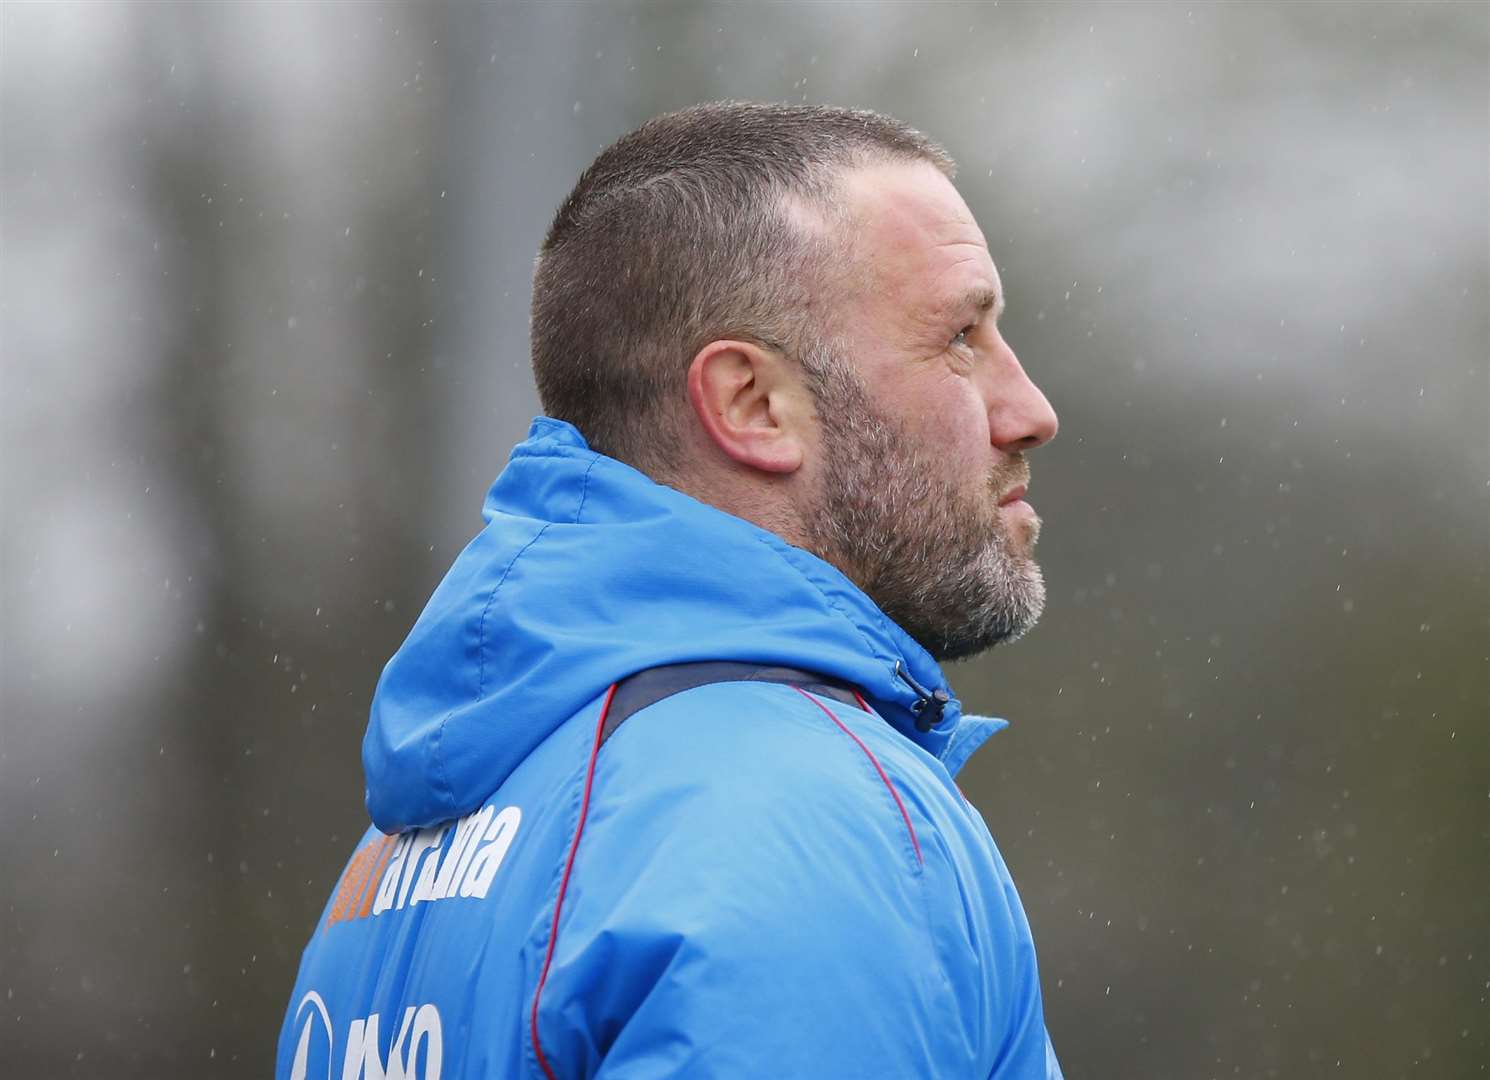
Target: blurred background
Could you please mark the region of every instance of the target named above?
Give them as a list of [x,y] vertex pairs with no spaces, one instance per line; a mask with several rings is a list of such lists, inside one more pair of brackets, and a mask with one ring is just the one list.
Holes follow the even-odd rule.
[[1062,436],[1033,458],[1050,605],[1032,636],[951,672],[968,706],[1013,720],[962,774],[1018,880],[1040,949],[1048,1022],[1069,1077],[1483,1076],[1490,1049],[1490,9],[1482,4],[431,4],[427,3],[5,4],[3,8],[3,482],[0,779],[0,1070],[10,1076],[266,1076],[300,950],[364,821],[359,745],[375,679],[453,557],[478,528],[482,496],[537,408],[525,347],[531,261],[549,217],[580,171],[605,144],[657,112],[717,97],[823,102],[881,109],[926,130],[952,150],[1010,294],[1004,332],[1062,415]]

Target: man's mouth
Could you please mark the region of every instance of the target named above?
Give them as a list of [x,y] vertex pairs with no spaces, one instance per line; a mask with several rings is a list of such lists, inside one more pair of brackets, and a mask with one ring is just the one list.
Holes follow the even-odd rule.
[[999,501],[997,505],[1001,507],[1007,506],[1022,500],[1027,492],[1027,485],[1020,484],[1009,490]]

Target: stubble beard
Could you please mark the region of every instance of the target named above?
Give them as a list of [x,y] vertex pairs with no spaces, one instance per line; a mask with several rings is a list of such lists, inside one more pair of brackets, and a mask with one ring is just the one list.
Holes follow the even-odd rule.
[[847,365],[819,354],[816,363],[804,364],[817,399],[825,460],[820,505],[807,518],[808,548],[846,573],[885,613],[939,661],[962,659],[1018,639],[1036,623],[1045,603],[1043,576],[1031,553],[1039,531],[1039,518],[1011,522],[996,507],[999,496],[1027,479],[1027,467],[1019,454],[999,462],[980,488],[970,491],[954,462],[933,458],[896,419],[877,412],[860,380]]

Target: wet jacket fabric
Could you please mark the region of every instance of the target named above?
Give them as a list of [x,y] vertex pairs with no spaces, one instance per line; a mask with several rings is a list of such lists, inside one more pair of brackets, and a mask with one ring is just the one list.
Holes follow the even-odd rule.
[[[692,499],[590,449],[571,425],[539,417],[486,498],[485,527],[458,558],[379,681],[363,750],[371,827],[356,848],[307,945],[279,1040],[277,1077],[300,1079],[776,1077],[1059,1077],[1045,1030],[1033,942],[1015,888],[985,825],[952,780],[969,755],[1004,722],[963,714],[954,696],[928,731],[927,697],[950,689],[936,662],[835,568],[755,526]],[[693,661],[740,661],[802,669],[856,688],[853,705],[783,683],[713,682],[657,700],[597,742],[612,686],[636,672]]]

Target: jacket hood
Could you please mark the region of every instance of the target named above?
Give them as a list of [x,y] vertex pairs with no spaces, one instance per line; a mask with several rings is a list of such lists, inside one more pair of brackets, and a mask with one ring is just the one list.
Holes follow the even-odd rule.
[[374,823],[386,832],[426,826],[468,813],[482,805],[535,746],[614,682],[647,668],[688,661],[735,660],[798,667],[856,684],[877,712],[953,772],[1003,721],[963,715],[954,696],[932,731],[918,731],[912,707],[921,697],[897,671],[898,664],[925,690],[951,692],[936,661],[835,567],[764,530],[656,482],[625,464],[592,451],[572,425],[540,416],[486,497],[485,527],[457,559],[378,682],[363,748],[367,806]]

